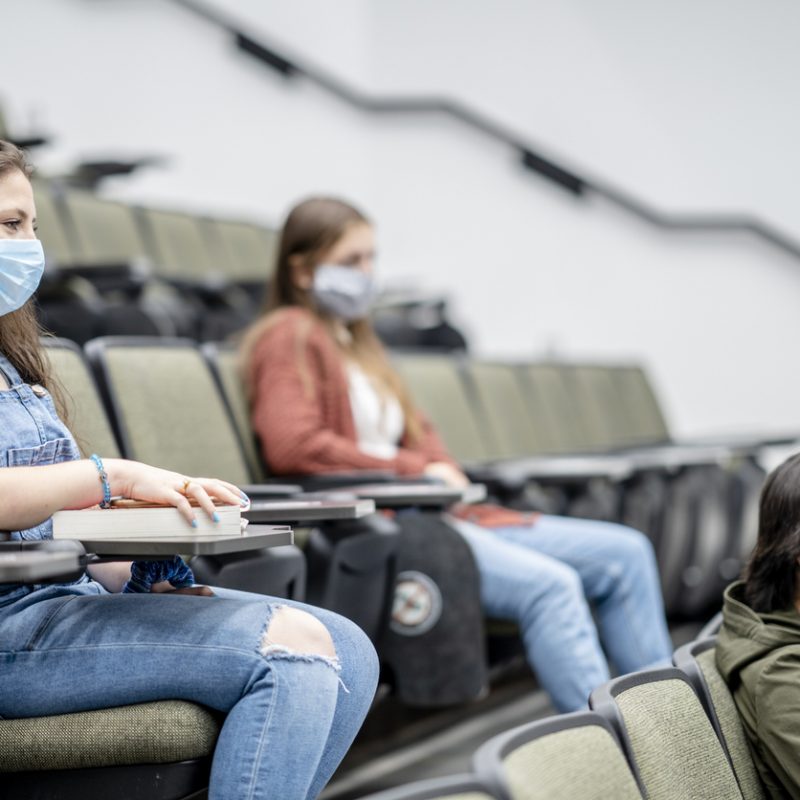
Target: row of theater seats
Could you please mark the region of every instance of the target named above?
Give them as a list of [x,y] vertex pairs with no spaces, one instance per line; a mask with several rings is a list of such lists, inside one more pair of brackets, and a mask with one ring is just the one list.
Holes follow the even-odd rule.
[[[520,507],[622,521],[646,532],[655,544],[668,612],[673,617],[702,618],[719,605],[722,587],[737,576],[754,542],[758,496],[765,472],[757,463],[759,444],[679,447],[669,445],[664,420],[646,375],[638,366],[587,366],[546,363],[503,365],[450,356],[395,353],[392,358],[415,396],[442,433],[446,443],[476,482],[484,482],[498,500]],[[84,397],[75,406],[73,426],[108,456],[121,451],[128,456],[190,474],[216,474],[238,484],[262,483],[268,476],[252,432],[234,347],[207,343],[200,348],[190,340],[113,337],[90,342],[85,350],[95,362],[116,429],[100,425],[102,413],[85,413],[92,406]],[[608,426],[617,417],[619,440],[604,437],[600,456],[599,434],[580,440],[575,436],[578,421],[591,433],[591,419]],[[602,414],[603,397],[591,387],[588,376],[614,389]],[[593,416],[583,413],[582,405],[596,405]]]
[[277,232],[254,222],[136,206],[103,198],[94,192],[36,178],[35,187],[39,235],[45,250],[48,267],[37,299],[45,327],[80,343],[103,334],[186,335],[203,340],[218,339],[246,325],[256,313],[275,259]]
[[[246,449],[236,426],[248,424],[245,398],[240,389],[233,350],[218,359],[227,366],[224,377],[214,371],[219,349],[209,344],[202,351],[193,340],[150,337],[109,337],[88,341],[84,350],[68,340],[47,340],[49,358],[65,394],[69,424],[83,452],[130,458],[188,475],[214,475],[244,488],[253,500],[287,498],[301,491],[296,482],[266,483],[252,441]],[[389,524],[372,517],[352,522],[343,519],[326,527],[337,541],[331,544],[318,529],[310,533],[304,554],[293,545],[242,556],[194,557],[190,563],[199,582],[310,601],[352,618],[374,639],[379,639],[386,616],[393,579],[392,566],[397,534]],[[218,381],[237,388],[236,406],[232,415]],[[320,481],[305,488],[325,488],[330,484]],[[364,595],[373,597],[374,603],[364,604]]]
[[[255,491],[248,485],[267,477],[249,427],[246,402],[238,374],[236,354],[230,347],[206,344],[202,349],[192,340],[149,338],[107,338],[89,342],[84,350],[69,342],[49,342],[49,356],[69,396],[70,423],[85,451],[112,456],[121,454],[170,468],[185,474],[215,474]],[[316,571],[324,580],[307,599],[351,616],[378,641],[393,580],[391,565],[395,533],[381,530],[353,536],[318,537],[317,562],[329,560],[326,570]],[[195,731],[197,735],[181,735],[176,760],[198,761],[189,751],[208,759],[220,723],[204,709],[188,704],[157,704],[157,708],[92,712],[98,719],[75,719],[82,732],[87,724],[98,734],[95,741],[111,742],[104,732],[122,715],[121,730],[132,726],[149,727],[154,721],[172,730]],[[266,553],[246,559],[260,576],[260,585],[252,588],[273,594],[303,597],[303,581],[294,579],[298,573],[274,568],[274,561]],[[549,457],[523,460],[527,468],[539,463],[536,481],[569,489],[585,480],[586,474],[555,469],[560,460]],[[40,738],[42,725],[65,724],[48,720],[0,721],[0,738],[9,735],[19,758],[28,756],[31,748],[19,747],[21,737]],[[194,563],[200,580],[223,584],[227,575],[236,586],[243,563]],[[495,460],[478,468],[500,487],[510,488],[506,463],[493,475]],[[304,569],[304,557],[295,551],[290,560]],[[89,744],[81,750],[97,757],[97,747]],[[339,561],[338,546],[353,547]],[[419,357],[396,355],[398,362]],[[313,557],[315,540],[312,535],[308,542]],[[409,377],[408,363],[400,369]],[[13,749],[3,746],[6,756]],[[575,463],[568,458],[559,463]]]
[[395,352],[394,363],[415,397],[473,480],[486,483],[503,503],[558,513],[623,522],[643,531],[654,541],[668,613],[673,617],[700,618],[719,605],[723,586],[737,576],[756,539],[758,498],[765,474],[758,458],[765,445],[796,440],[794,432],[772,440],[746,436],[736,440],[675,443],[671,437],[655,391],[641,366],[545,362],[507,363],[483,361],[456,355]]
[[591,711],[556,716],[518,727],[493,737],[474,753],[472,773],[414,783],[369,796],[368,800],[596,800],[673,800],[680,798],[735,800],[763,800],[767,797],[755,767],[733,697],[714,664],[716,637],[706,629],[696,640],[678,649],[673,656],[674,668],[648,670],[619,677],[595,689],[590,700]]
[[[221,339],[251,322],[259,310],[277,257],[278,231],[254,222],[140,206],[107,199],[92,191],[42,179],[34,179],[39,233],[46,254],[47,270],[37,297],[40,316],[45,328],[78,344],[103,335],[180,335],[207,342]],[[445,300],[406,292],[383,293],[375,307],[374,322],[379,335],[392,345],[452,350],[466,348],[466,338],[448,321]]]

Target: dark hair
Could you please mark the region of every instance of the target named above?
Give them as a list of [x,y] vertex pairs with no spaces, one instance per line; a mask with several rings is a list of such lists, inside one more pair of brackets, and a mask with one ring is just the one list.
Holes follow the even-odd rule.
[[789,458],[770,473],[762,489],[760,501],[758,539],[745,571],[745,599],[749,606],[758,613],[789,609],[795,601],[800,547],[800,453]]
[[[12,363],[26,382],[47,385],[47,366],[39,340],[41,332],[33,310],[33,304],[29,301],[21,309],[0,317],[0,349]],[[16,169],[30,179],[32,169],[23,152],[14,145],[6,141],[0,140],[0,179]]]

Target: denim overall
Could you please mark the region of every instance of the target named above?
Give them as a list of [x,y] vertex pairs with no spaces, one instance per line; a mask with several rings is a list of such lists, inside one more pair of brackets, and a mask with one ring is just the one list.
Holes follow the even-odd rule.
[[[37,385],[31,386],[23,382],[18,372],[4,355],[0,352],[0,370],[10,388],[6,391],[0,391],[0,467],[41,466],[70,461],[81,458],[77,444],[68,429],[59,419],[51,396],[43,387]],[[12,539],[36,540],[52,538],[52,521],[48,520],[33,528],[12,533]],[[31,592],[32,588],[3,583],[0,587],[0,606]]]
[[[208,800],[309,800],[316,798],[347,751],[370,706],[377,682],[377,659],[371,643],[357,626],[334,613],[297,603],[217,587],[212,597],[160,594],[112,594],[86,574],[74,583],[25,586],[0,585],[0,719],[42,716],[169,699],[185,699],[228,713],[214,752]],[[11,388],[0,392],[0,467],[43,466],[81,458],[74,439],[58,417],[52,400],[42,387],[25,385],[7,358],[0,354],[0,368]],[[299,653],[271,644],[265,636],[272,614],[282,606],[294,607],[316,617],[330,633],[338,657]],[[50,520],[33,528],[13,533],[14,538],[41,539],[53,537]]]

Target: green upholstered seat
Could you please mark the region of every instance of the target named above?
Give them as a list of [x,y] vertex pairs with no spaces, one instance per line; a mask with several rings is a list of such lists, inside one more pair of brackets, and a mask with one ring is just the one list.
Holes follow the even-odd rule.
[[474,775],[465,774],[422,780],[378,792],[362,798],[362,800],[494,800],[497,796]]
[[392,354],[393,364],[408,387],[415,401],[431,421],[456,459],[463,463],[484,461],[501,455],[499,446],[492,440],[490,431],[481,425],[469,401],[457,364],[452,356],[438,355]]
[[142,216],[149,254],[156,274],[164,279],[201,283],[209,279],[227,276],[227,269],[221,249],[215,246],[205,227],[207,221],[199,217],[184,213],[154,209],[143,209]]
[[250,484],[248,468],[229,415],[210,371],[198,348],[188,340],[109,337],[87,343],[87,353],[107,385],[114,416],[118,423],[122,446],[125,456],[188,475],[220,477],[237,485]]
[[33,183],[36,201],[38,229],[37,234],[42,243],[46,255],[48,268],[64,265],[68,265],[76,261],[75,246],[70,237],[50,184],[46,181],[34,178]]
[[51,339],[44,339],[48,357],[63,394],[66,407],[66,415],[69,428],[75,437],[84,456],[97,453],[104,457],[113,458],[121,455],[106,413],[103,407],[92,375],[80,349],[73,343],[65,340]]
[[519,372],[526,397],[539,418],[544,421],[551,434],[550,449],[559,453],[575,453],[590,449],[591,437],[567,380],[564,365],[550,362],[538,362],[521,366]]
[[265,472],[250,422],[249,406],[241,373],[239,355],[236,347],[232,345],[210,343],[203,345],[202,350],[217,380],[235,426],[249,468],[255,482],[264,480]]
[[217,219],[209,222],[209,234],[216,238],[226,266],[226,274],[231,280],[263,284],[273,273],[276,261],[279,236],[278,232],[258,225],[242,221]]
[[731,761],[741,789],[744,800],[764,800],[766,795],[761,783],[733,697],[716,666],[714,649],[710,648],[699,654],[697,658],[709,691]]
[[[763,800],[767,797],[751,754],[749,743],[741,722],[733,696],[717,668],[715,658],[716,635],[709,635],[684,645],[675,652],[673,660],[677,667],[686,673],[704,704],[708,714],[733,766],[744,800]],[[714,629],[713,621],[706,627]]]
[[600,716],[591,712],[578,712],[545,719],[503,733],[490,740],[479,749],[474,758],[476,772],[490,784],[499,784],[504,796],[519,800],[638,800],[643,796],[610,725]]
[[218,716],[207,709],[192,703],[175,700],[138,704],[76,713],[33,718],[0,720],[0,773],[12,772],[91,768],[122,765],[175,763],[209,756],[213,751],[220,727]]
[[629,444],[650,444],[670,441],[670,436],[667,423],[653,387],[647,374],[643,368],[638,366],[619,366],[610,370],[610,378],[614,386],[620,410],[624,412],[627,423],[627,436]]
[[147,259],[146,246],[132,206],[102,198],[92,192],[72,189],[65,192],[63,199],[74,231],[78,258],[82,266],[144,264]]
[[490,426],[500,451],[498,455],[502,458],[527,457],[556,449],[545,426],[540,419],[539,424],[535,424],[535,411],[529,407],[530,403],[523,391],[514,365],[479,361],[465,363],[464,368],[474,392],[475,399],[483,412],[484,424]]
[[636,764],[649,800],[741,800],[742,796],[734,773],[712,725],[687,677],[679,670],[671,668],[639,672],[613,680],[592,692],[591,706],[618,725],[631,759]]

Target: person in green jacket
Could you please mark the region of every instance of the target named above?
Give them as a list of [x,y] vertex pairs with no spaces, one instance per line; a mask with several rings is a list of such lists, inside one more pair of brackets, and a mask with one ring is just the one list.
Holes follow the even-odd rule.
[[717,665],[733,694],[758,770],[771,798],[800,798],[800,584],[797,579],[800,568],[800,453],[789,458],[769,475],[761,492],[758,540],[745,571],[744,579],[729,586],[724,595],[723,620],[716,649]]

